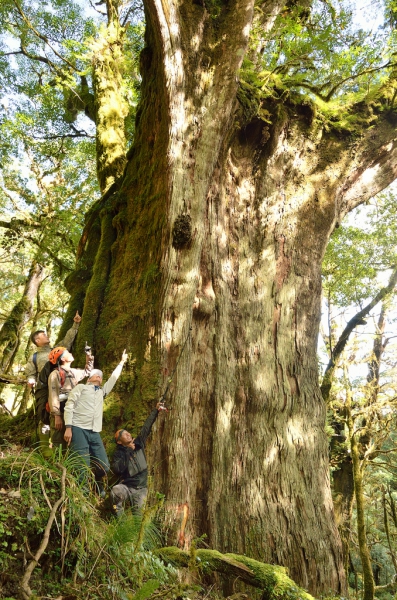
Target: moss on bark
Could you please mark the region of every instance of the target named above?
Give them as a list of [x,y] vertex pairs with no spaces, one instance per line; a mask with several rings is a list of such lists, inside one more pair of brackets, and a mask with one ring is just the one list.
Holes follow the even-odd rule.
[[34,261],[29,271],[21,298],[15,305],[3,325],[0,331],[0,371],[6,373],[10,370],[17,350],[19,345],[19,336],[22,329],[32,316],[34,304],[38,290],[44,277],[44,271],[43,267]]
[[161,549],[157,552],[162,559],[178,567],[193,567],[203,574],[215,572],[221,573],[231,579],[239,579],[250,585],[263,591],[262,600],[313,600],[312,596],[290,579],[285,568],[266,564],[242,555],[229,553],[223,554],[216,550],[206,549],[195,550],[194,562],[192,566],[192,556],[176,547],[167,547]]

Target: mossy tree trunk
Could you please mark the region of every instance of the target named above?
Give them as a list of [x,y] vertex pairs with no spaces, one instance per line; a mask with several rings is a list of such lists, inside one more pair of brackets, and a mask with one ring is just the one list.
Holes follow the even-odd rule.
[[[360,420],[360,433],[353,435],[358,438],[358,442],[354,442],[359,456],[359,463],[354,467],[352,454],[347,443],[345,432],[345,423],[352,419],[350,403],[348,401],[347,412],[339,409],[339,419],[333,422],[334,433],[331,443],[331,451],[338,462],[338,468],[333,473],[333,490],[335,513],[339,531],[341,536],[345,567],[346,571],[349,563],[351,522],[353,503],[355,492],[355,480],[354,471],[360,469],[362,479],[365,469],[365,463],[361,464],[370,445],[373,437],[371,411],[367,410],[367,415]],[[369,408],[377,402],[379,387],[380,367],[383,353],[388,341],[384,339],[387,308],[389,301],[387,297],[394,289],[397,276],[397,271],[394,270],[388,284],[377,296],[382,303],[381,310],[377,324],[377,329],[373,344],[373,351],[368,365],[369,371],[367,378],[367,406],[362,408]],[[354,322],[358,323],[377,303],[375,298],[371,303],[351,319],[335,347],[338,351],[330,362],[334,363],[332,367],[328,366],[330,376],[321,388],[324,399],[329,401],[333,372],[352,331]],[[349,439],[353,433],[349,432]],[[360,481],[358,486],[362,488]],[[363,510],[363,500],[361,506]]]
[[14,358],[19,346],[21,330],[31,318],[33,314],[35,299],[44,276],[44,270],[42,266],[36,262],[33,262],[28,274],[22,295],[20,299],[13,308],[9,316],[4,323],[0,331],[0,372],[4,373],[8,373],[12,366]]
[[126,143],[124,122],[128,112],[128,107],[124,98],[122,82],[124,31],[119,19],[119,2],[115,0],[106,0],[106,4],[108,20],[107,26],[102,26],[98,36],[93,45],[93,72],[94,110],[96,126],[96,141],[97,171],[100,190],[104,192],[122,175],[126,162]]
[[[247,49],[254,2],[249,0],[214,3],[215,15],[198,1],[147,0],[146,47],[141,55],[142,99],[137,116],[135,141],[118,192],[101,200],[90,213],[80,247],[76,271],[67,281],[72,298],[69,317],[77,308],[85,310],[76,350],[83,346],[86,332],[91,331],[97,363],[109,371],[125,346],[137,360],[133,378],[127,368],[117,384],[121,401],[115,424],[137,431],[175,366],[184,343],[189,336],[167,399],[173,410],[159,421],[149,450],[154,489],[166,493],[170,533],[186,547],[195,536],[207,533],[209,545],[225,552],[245,553],[265,562],[288,566],[291,577],[315,594],[346,591],[340,538],[335,522],[330,489],[324,403],[319,389],[316,353],[321,301],[321,261],[330,234],[346,213],[397,177],[395,133],[384,115],[355,142],[350,135],[325,130],[307,103],[291,96],[282,104],[263,100],[270,124],[245,107],[251,100],[238,81],[238,72]],[[283,1],[273,0],[264,3],[263,15],[274,15],[285,6]],[[177,531],[181,505],[189,516],[183,532]],[[99,215],[110,217],[101,233]],[[101,294],[89,293],[98,285]]]
[[[332,486],[336,519],[341,537],[345,569],[347,572],[349,564],[351,521],[354,493],[354,483],[352,457],[346,442],[344,416],[339,409],[339,415],[333,419],[332,426],[334,430],[330,447],[331,454],[337,462],[337,469],[333,471],[333,479]],[[320,389],[324,400],[328,405],[330,398],[333,376],[351,334],[356,327],[365,323],[365,318],[379,302],[384,302],[393,291],[397,281],[397,269],[394,269],[389,279],[388,285],[381,289],[377,295],[361,310],[353,317],[349,321],[331,352],[331,357],[326,369]],[[383,335],[385,323],[385,306],[383,303],[377,327],[377,334],[374,341],[373,355],[369,365],[368,386],[368,400],[371,404],[376,401],[379,385],[379,369],[381,358],[384,348]],[[365,432],[360,439],[361,446],[367,444],[364,439]]]

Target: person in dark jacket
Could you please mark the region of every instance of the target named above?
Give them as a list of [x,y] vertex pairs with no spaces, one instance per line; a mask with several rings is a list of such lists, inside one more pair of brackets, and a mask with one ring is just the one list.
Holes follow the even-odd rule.
[[113,506],[117,516],[122,515],[124,505],[128,502],[131,504],[133,512],[139,511],[143,506],[147,496],[147,486],[148,470],[145,453],[145,444],[153,425],[157,418],[160,411],[167,409],[159,402],[146,420],[137,438],[132,438],[131,434],[125,429],[118,430],[115,434],[115,439],[117,446],[112,462],[112,471],[120,477],[120,482],[111,489],[111,498]]

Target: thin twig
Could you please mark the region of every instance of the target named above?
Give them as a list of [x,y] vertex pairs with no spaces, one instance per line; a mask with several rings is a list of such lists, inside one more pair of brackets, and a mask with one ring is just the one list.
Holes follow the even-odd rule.
[[[41,471],[39,477],[42,490],[44,497],[46,500],[50,510],[51,511],[53,507],[52,506],[46,492],[42,476],[42,475]],[[57,521],[56,519],[56,525],[59,533],[59,526]]]
[[87,577],[87,579],[89,579],[98,561],[100,556],[106,545],[105,543],[100,550],[92,567]]

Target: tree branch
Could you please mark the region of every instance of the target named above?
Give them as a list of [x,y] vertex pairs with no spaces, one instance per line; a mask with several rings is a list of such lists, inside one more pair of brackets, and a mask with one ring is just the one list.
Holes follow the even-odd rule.
[[32,574],[35,568],[39,563],[40,558],[45,551],[49,542],[50,530],[55,519],[57,510],[65,500],[65,492],[66,468],[62,466],[61,489],[61,496],[52,508],[44,533],[42,541],[38,550],[34,556],[33,560],[31,560],[25,572],[21,582],[21,589],[23,600],[29,600],[32,595],[32,591],[29,586],[29,582]]
[[371,302],[369,303],[351,319],[347,324],[339,339],[331,353],[331,357],[324,374],[321,390],[324,400],[328,401],[331,387],[333,374],[340,356],[344,349],[352,332],[357,325],[364,324],[363,320],[375,306],[389,294],[395,287],[397,283],[397,268],[395,265],[393,272],[389,280],[388,285],[381,289]]
[[37,38],[44,42],[59,59],[67,64],[73,71],[77,71],[76,67],[55,50],[50,43],[48,37],[43,35],[35,28],[26,15],[16,0],[13,0],[13,2],[16,7],[18,12],[23,20],[27,26],[34,34]]
[[277,597],[286,598],[291,595],[297,595],[303,600],[313,600],[311,595],[296,585],[287,575],[285,568],[273,565],[269,565],[242,555],[229,554],[222,554],[216,550],[206,549],[193,550],[190,555],[176,547],[166,547],[156,551],[165,562],[181,567],[200,568],[202,565],[204,570],[222,573],[234,580],[237,578],[254,587],[263,590],[262,600],[268,600],[274,597],[273,591],[277,590]]

